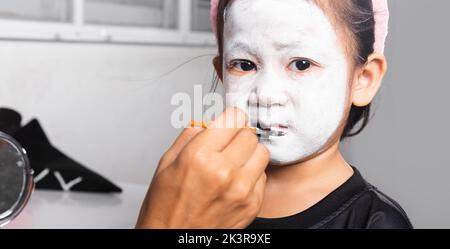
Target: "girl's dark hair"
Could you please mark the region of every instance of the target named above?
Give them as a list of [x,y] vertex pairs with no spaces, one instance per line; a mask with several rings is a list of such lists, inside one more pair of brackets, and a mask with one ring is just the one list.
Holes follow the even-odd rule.
[[[369,55],[374,52],[375,30],[375,24],[372,0],[311,0],[317,2],[320,7],[328,7],[336,20],[345,26],[347,35],[353,40],[353,47],[351,50],[354,57],[354,62],[356,66],[362,66],[367,62]],[[371,103],[369,105],[362,107],[352,105],[345,127],[341,136],[341,140],[359,134],[367,125],[370,119]],[[218,7],[217,29],[218,37],[217,36],[219,55],[221,59],[223,55],[223,38],[224,16],[223,14],[225,9],[232,0],[221,0]],[[216,76],[216,82],[212,89],[216,88],[218,80]],[[358,123],[361,123],[357,129],[356,127]]]

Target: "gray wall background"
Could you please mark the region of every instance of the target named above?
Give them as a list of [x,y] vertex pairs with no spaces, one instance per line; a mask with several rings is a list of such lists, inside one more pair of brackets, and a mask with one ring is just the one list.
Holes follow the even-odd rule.
[[[211,57],[202,57],[191,62],[165,77],[158,77],[176,66],[196,56],[215,53],[215,48],[198,48],[163,46],[146,46],[0,41],[0,105],[15,108],[23,114],[24,124],[34,117],[38,118],[52,141],[58,148],[87,166],[117,182],[130,182],[148,184],[161,154],[165,151],[179,132],[169,126],[171,112],[177,107],[170,106],[170,98],[176,92],[183,91],[193,93],[193,84],[203,84],[208,89],[212,75]],[[450,228],[450,167],[448,147],[450,122],[447,98],[450,91],[449,81],[450,35],[448,25],[450,21],[450,0],[389,0],[392,12],[387,52],[390,67],[382,89],[377,98],[375,115],[368,128],[359,136],[343,143],[344,154],[349,161],[360,169],[368,180],[400,203],[409,215],[416,228]]]
[[450,1],[444,0],[390,0],[391,13],[390,32],[387,50],[389,70],[380,94],[377,98],[375,115],[366,131],[343,145],[348,160],[360,168],[367,179],[398,201],[404,208],[417,228],[450,228],[450,222],[450,184],[449,131],[450,123],[448,98],[450,89],[449,71],[450,45],[449,13]]

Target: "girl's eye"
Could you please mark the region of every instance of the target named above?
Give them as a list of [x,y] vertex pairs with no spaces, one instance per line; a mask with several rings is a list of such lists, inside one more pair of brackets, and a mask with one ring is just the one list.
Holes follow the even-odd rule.
[[232,69],[237,70],[243,72],[247,72],[251,71],[256,70],[256,66],[253,62],[245,60],[240,60],[232,63]]
[[293,62],[292,62],[290,66],[292,70],[297,71],[301,71],[303,72],[309,69],[313,64],[309,60],[305,59],[299,59],[301,60],[297,60]]

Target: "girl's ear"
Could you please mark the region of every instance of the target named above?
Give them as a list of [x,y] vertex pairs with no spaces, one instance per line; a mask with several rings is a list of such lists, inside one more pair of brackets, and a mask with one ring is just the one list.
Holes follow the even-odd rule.
[[385,56],[381,54],[371,54],[368,59],[367,63],[361,68],[357,72],[354,78],[352,88],[352,101],[353,105],[360,107],[364,107],[371,103],[378,91],[381,85],[384,76],[387,70],[387,64]]
[[220,56],[216,56],[213,60],[213,64],[216,72],[221,82],[223,82],[223,69],[222,60]]

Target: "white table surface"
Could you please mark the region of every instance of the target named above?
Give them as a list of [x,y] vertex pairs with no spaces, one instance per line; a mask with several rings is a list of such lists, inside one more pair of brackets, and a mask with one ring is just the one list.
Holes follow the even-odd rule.
[[19,216],[15,220],[8,224],[5,228],[35,228],[39,229],[44,228],[56,229],[65,228],[76,228],[74,229],[89,228],[99,229],[108,228],[133,228],[136,222],[140,207],[148,187],[149,186],[126,183],[118,183],[124,192],[117,194],[98,194],[74,192],[51,191],[37,190],[34,191],[27,206]]

